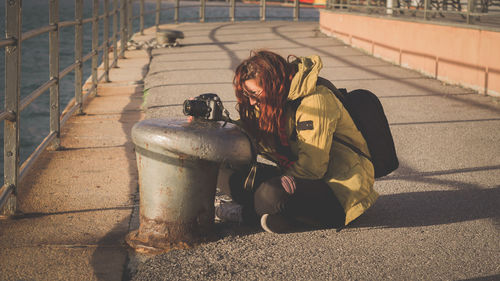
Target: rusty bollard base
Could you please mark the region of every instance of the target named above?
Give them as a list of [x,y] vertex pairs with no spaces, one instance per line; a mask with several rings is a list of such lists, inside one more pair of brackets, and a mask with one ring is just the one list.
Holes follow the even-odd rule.
[[211,226],[205,227],[201,227],[195,224],[178,224],[153,222],[146,220],[141,220],[141,227],[137,230],[130,232],[126,237],[127,244],[138,252],[146,254],[161,254],[176,249],[188,249],[200,244],[201,243],[215,240],[215,236]]
[[231,164],[248,164],[251,160],[251,149],[249,140],[235,125],[212,121],[199,121],[189,122],[184,118],[178,119],[147,119],[136,124],[132,130],[132,138],[136,146],[137,164],[139,173],[140,205],[140,225],[139,229],[130,233],[126,239],[127,243],[138,252],[154,254],[168,251],[174,249],[185,249],[205,241],[213,240],[214,214],[214,204],[218,170],[221,163],[225,162]]
[[159,238],[155,237],[152,240],[151,237],[144,237],[145,235],[140,235],[138,229],[127,234],[126,239],[127,244],[137,252],[145,254],[152,254],[154,255],[164,253],[176,249],[187,249],[193,247],[194,245],[189,243],[183,242],[169,242],[169,240],[165,238]]

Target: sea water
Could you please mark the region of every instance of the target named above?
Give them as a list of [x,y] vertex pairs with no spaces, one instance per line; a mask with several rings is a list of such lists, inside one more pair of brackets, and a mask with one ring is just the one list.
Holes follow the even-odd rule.
[[[21,99],[27,96],[33,91],[49,80],[49,37],[47,33],[22,42],[21,83]],[[21,112],[20,135],[21,142],[20,151],[21,163],[26,160],[29,156],[49,133],[49,91],[48,90]],[[48,25],[49,19],[49,0],[22,0],[22,31],[25,32]],[[74,26],[60,28],[60,70],[64,69],[74,62]],[[225,2],[211,2],[207,2],[205,15],[207,22],[225,21],[229,20],[229,7],[216,7],[212,5],[229,5]],[[60,110],[62,111],[74,96],[74,71],[60,80]],[[180,21],[188,21],[195,22],[199,20],[199,1],[180,1],[181,7],[179,14]],[[237,21],[250,20],[259,20],[259,5],[245,4],[237,1],[235,15]],[[285,7],[268,5],[265,17],[269,20],[293,20],[293,7],[289,6]],[[75,0],[59,0],[59,21],[74,21],[75,9]],[[0,107],[4,110],[5,88],[5,49],[0,47]],[[91,52],[92,24],[88,23],[83,25],[83,56]],[[174,2],[163,2],[161,7],[169,9],[161,12],[161,23],[168,23],[173,21],[174,11]],[[319,14],[316,9],[301,9],[301,20],[318,20]],[[4,122],[0,122],[0,178],[3,186],[3,128]],[[5,35],[5,0],[0,0],[0,33]],[[92,0],[84,0],[83,18],[90,18],[92,14]],[[83,75],[85,81],[91,74],[91,59],[83,64]],[[155,13],[145,15],[145,28],[154,25],[155,19]],[[146,1],[145,10],[150,11],[155,10],[157,1]],[[102,42],[103,24],[101,20],[99,24],[99,46]],[[134,1],[133,13],[136,17],[139,12],[139,1]],[[138,19],[134,19],[133,32],[139,31]],[[113,23],[112,17],[110,17],[110,36],[112,35]],[[102,15],[104,1],[101,0],[99,10]],[[109,10],[112,9],[113,1],[109,0]],[[99,65],[102,60],[102,51],[99,55]],[[118,25],[120,21],[118,17]]]

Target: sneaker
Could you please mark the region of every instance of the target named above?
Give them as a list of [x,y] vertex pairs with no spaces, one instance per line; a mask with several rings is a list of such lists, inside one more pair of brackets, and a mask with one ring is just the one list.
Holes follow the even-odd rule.
[[243,206],[239,204],[231,202],[223,203],[225,202],[220,202],[220,204],[216,205],[215,208],[215,212],[216,220],[222,221],[225,222],[233,222],[242,223],[243,219],[242,218],[242,214]]
[[292,226],[289,220],[287,219],[283,216],[279,214],[269,215],[271,214],[264,214],[261,218],[261,225],[263,229],[267,232],[272,233],[286,233],[291,231],[292,230]]

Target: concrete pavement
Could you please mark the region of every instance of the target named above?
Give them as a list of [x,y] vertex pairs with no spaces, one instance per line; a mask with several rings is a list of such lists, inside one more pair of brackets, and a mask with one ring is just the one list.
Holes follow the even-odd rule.
[[244,23],[216,23],[171,25],[167,27],[183,31],[186,37],[181,48],[161,49],[153,50],[153,59],[144,85],[148,90],[146,118],[182,116],[181,104],[186,99],[209,91],[220,95],[233,118],[238,118],[234,109],[235,100],[231,84],[234,68],[254,49],[265,48],[285,55],[294,54],[299,56],[317,54],[322,57],[324,65],[321,75],[329,79],[336,85],[350,90],[360,88],[370,89],[379,96],[389,120],[402,166],[391,175],[376,181],[375,187],[381,195],[375,206],[339,234],[333,230],[320,230],[282,235],[271,235],[260,230],[227,224],[218,224],[219,240],[190,250],[174,251],[153,257],[142,256],[132,280],[387,280],[498,280],[500,276],[500,142],[500,107],[498,99],[479,95],[471,90],[446,84],[369,56],[319,32],[317,23],[268,22],[264,23]]
[[[0,221],[0,280],[335,280],[498,280],[500,275],[500,103],[496,98],[481,96],[470,90],[445,84],[379,60],[321,34],[315,22],[242,22],[169,25],[163,27],[179,29],[185,33],[181,48],[153,49],[151,64],[146,50],[129,51],[111,75],[112,82],[100,85],[99,96],[90,100],[83,116],[74,116],[63,130],[63,150],[45,152],[20,188],[20,214],[13,219]],[[401,164],[396,172],[377,181],[375,187],[381,195],[375,206],[341,232],[326,229],[273,236],[257,228],[224,223],[216,224],[218,240],[187,250],[176,250],[156,256],[128,255],[123,236],[137,226],[137,176],[133,146],[130,140],[130,127],[144,117],[140,109],[143,89],[147,89],[146,118],[182,116],[182,101],[205,92],[218,92],[233,118],[237,118],[231,80],[236,65],[256,48],[266,48],[284,55],[321,55],[324,65],[322,75],[341,87],[370,89],[380,97],[390,123]],[[151,29],[147,36],[133,38],[138,41],[152,39]]]

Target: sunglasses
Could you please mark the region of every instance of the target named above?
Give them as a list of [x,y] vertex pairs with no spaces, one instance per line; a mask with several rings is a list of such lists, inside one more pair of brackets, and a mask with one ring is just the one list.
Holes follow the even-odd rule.
[[242,91],[243,95],[247,97],[252,99],[259,100],[259,99],[262,94],[263,90],[261,90],[257,92],[253,92],[251,91],[249,92],[245,90]]

